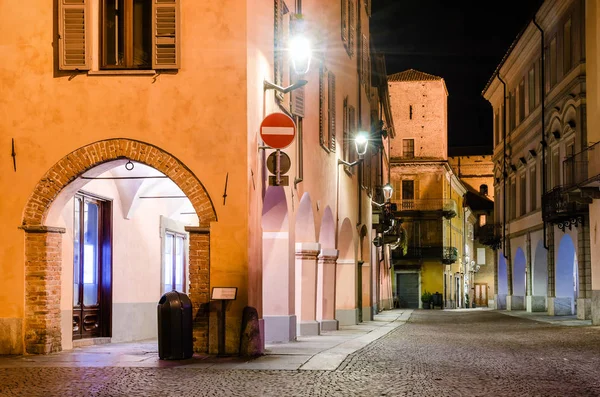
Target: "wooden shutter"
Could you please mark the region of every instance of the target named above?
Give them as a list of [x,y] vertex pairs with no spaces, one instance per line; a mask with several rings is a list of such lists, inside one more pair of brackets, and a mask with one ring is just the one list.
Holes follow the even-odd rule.
[[89,54],[88,15],[87,0],[58,0],[59,24],[59,70],[89,70],[91,63]]
[[321,65],[319,75],[319,137],[320,145],[326,147],[325,142],[325,129],[328,124],[327,121],[327,114],[325,110],[326,100],[325,72],[324,66]]
[[348,101],[348,97],[346,96],[343,101],[343,133],[342,140],[343,138],[342,151],[342,157],[345,161],[349,161],[349,156],[350,140],[348,132],[349,122]]
[[329,148],[333,153],[336,149],[336,115],[335,92],[335,76],[331,70],[328,74],[328,97],[329,119]]
[[355,29],[356,31],[355,22],[355,6],[354,2],[357,0],[349,0],[348,5],[348,52],[351,56],[354,52]]
[[305,117],[305,91],[304,86],[296,89],[291,92],[291,113],[300,117]]
[[348,0],[341,0],[341,35],[342,41],[345,46],[347,46],[348,34]]
[[153,52],[152,59],[152,69],[176,69],[180,68],[180,37],[181,35],[179,10],[180,0],[153,0],[152,43]]

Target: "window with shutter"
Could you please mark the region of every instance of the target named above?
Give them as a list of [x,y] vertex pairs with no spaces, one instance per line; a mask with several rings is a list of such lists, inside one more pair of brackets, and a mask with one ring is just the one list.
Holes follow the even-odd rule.
[[[180,0],[98,0],[98,18],[99,34],[97,42],[91,43],[90,29],[93,24],[89,22],[90,14],[91,0],[59,0],[59,69],[64,70],[90,70],[92,64],[97,64],[103,69],[178,69],[180,65],[179,8]],[[89,53],[91,47],[99,49],[98,53]]]
[[[356,111],[354,106],[348,106],[348,142],[348,162],[355,162],[358,156],[356,150],[354,143],[354,140],[356,136]],[[355,171],[356,167],[347,167],[346,165],[345,170],[352,175]]]
[[355,15],[355,0],[349,0],[348,5],[348,44],[346,48],[349,55],[351,56],[354,54],[355,32],[356,28]]
[[347,48],[348,42],[348,0],[341,0],[341,35],[342,41],[345,47]]
[[62,70],[89,70],[91,63],[89,55],[89,37],[87,33],[88,25],[88,15],[87,0],[59,0],[58,5],[59,19],[59,68]]
[[328,99],[329,121],[328,139],[329,147],[330,151],[335,152],[336,148],[336,121],[335,86],[335,76],[333,72],[329,71],[328,76]]
[[349,162],[350,137],[348,131],[349,121],[348,116],[349,118],[348,107],[348,97],[346,96],[343,101],[343,113],[342,140],[343,138],[342,147],[342,157],[344,161]]
[[325,130],[328,125],[328,111],[326,111],[325,106],[328,102],[327,101],[327,81],[326,77],[327,73],[325,68],[322,64],[319,71],[319,141],[321,146],[326,149],[328,148],[325,137]]

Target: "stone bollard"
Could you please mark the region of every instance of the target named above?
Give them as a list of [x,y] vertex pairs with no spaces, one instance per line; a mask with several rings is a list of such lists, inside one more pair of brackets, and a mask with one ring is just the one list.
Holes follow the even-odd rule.
[[260,333],[258,313],[254,307],[246,306],[243,311],[239,353],[240,356],[251,357],[258,356],[263,354]]

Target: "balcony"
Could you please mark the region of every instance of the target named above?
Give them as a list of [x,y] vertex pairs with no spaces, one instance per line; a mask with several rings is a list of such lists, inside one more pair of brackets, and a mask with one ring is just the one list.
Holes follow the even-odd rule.
[[458,252],[457,248],[453,247],[443,247],[443,253],[442,262],[445,264],[451,264],[456,262],[458,258]]
[[448,219],[454,218],[458,212],[458,207],[456,201],[452,199],[402,199],[393,201],[397,206],[397,217],[419,217],[425,215],[426,213],[431,214],[438,214]]
[[397,260],[415,260],[419,261],[426,260],[439,260],[445,264],[451,264],[457,261],[458,253],[457,248],[453,247],[436,246],[416,247],[409,246],[406,255],[402,255],[401,249],[392,250],[392,259]]
[[589,210],[588,206],[592,201],[592,197],[588,196],[574,185],[567,186],[558,186],[545,193],[542,197],[542,216],[544,221],[553,224],[558,225],[559,229],[564,231],[566,227],[571,228],[583,222],[583,217]]
[[486,224],[482,226],[475,225],[474,236],[477,241],[482,244],[488,246],[496,251],[500,247],[502,239],[502,225],[498,223],[494,224]]

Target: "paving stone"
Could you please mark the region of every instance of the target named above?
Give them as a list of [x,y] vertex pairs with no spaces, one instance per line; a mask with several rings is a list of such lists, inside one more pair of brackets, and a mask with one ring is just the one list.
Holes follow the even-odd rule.
[[0,368],[0,396],[275,396],[282,397],[305,396],[568,396],[600,396],[600,327],[569,327],[533,321],[492,311],[418,311],[414,312],[408,322],[347,357],[337,369],[332,371],[284,370],[241,370],[220,368],[216,365],[208,368],[167,367],[163,368],[123,367],[74,367],[48,366],[28,367]]

